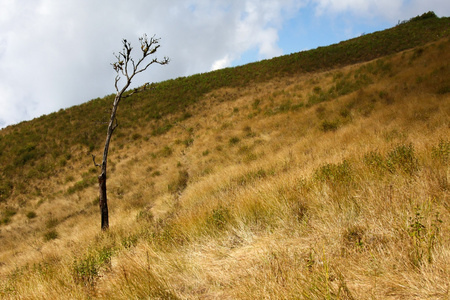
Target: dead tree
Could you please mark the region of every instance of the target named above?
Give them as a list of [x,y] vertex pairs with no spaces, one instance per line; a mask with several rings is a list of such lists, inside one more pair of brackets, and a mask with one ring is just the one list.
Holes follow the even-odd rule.
[[[101,168],[101,172],[98,177],[99,191],[99,202],[101,217],[101,228],[103,231],[109,229],[109,224],[107,198],[106,186],[107,176],[107,159],[109,147],[112,135],[118,125],[116,114],[121,99],[128,97],[135,93],[145,90],[147,85],[139,89],[135,89],[126,95],[124,94],[130,85],[134,76],[144,71],[153,64],[157,64],[164,65],[169,63],[169,59],[165,57],[161,60],[154,58],[149,61],[147,58],[155,53],[160,46],[159,39],[153,37],[149,39],[146,34],[139,39],[141,46],[141,56],[136,62],[131,55],[133,49],[130,43],[125,39],[122,41],[123,45],[123,50],[118,55],[114,54],[117,61],[111,64],[114,70],[117,74],[115,78],[115,85],[116,93],[111,112],[104,149],[102,162],[98,165],[95,161],[95,156],[93,156],[93,161],[96,166]],[[120,87],[118,86],[122,75],[125,80],[124,86]]]

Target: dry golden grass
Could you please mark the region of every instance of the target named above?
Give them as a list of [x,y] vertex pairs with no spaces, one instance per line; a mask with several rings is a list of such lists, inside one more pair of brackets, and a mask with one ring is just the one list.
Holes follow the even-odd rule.
[[[2,231],[0,296],[8,299],[449,299],[450,258],[449,163],[450,95],[440,92],[443,85],[449,84],[450,41],[445,39],[417,50],[412,50],[382,59],[383,63],[371,62],[326,72],[278,79],[248,87],[213,91],[194,107],[187,108],[193,117],[181,122],[165,135],[151,138],[152,123],[138,129],[143,138],[116,146],[121,140],[113,140],[110,177],[108,183],[111,229],[105,235],[99,232],[99,218],[95,202],[97,189],[93,186],[68,194],[67,189],[82,179],[79,170],[88,170],[89,157],[80,150],[70,171],[58,182],[42,181],[42,193],[30,201],[37,218],[27,218],[21,210]],[[371,82],[320,103],[308,103],[316,92],[330,90],[341,77],[352,83],[363,73],[371,78]],[[57,231],[57,238],[46,240],[45,234],[52,230]]]

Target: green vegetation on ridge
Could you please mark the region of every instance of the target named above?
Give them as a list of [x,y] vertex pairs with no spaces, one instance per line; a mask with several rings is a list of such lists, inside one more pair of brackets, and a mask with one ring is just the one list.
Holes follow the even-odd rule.
[[[279,57],[238,67],[219,70],[213,72],[170,80],[152,85],[149,91],[135,95],[124,102],[119,111],[120,130],[124,135],[130,129],[138,127],[141,121],[154,122],[153,135],[165,133],[171,128],[176,120],[167,120],[166,115],[181,112],[200,99],[204,94],[220,88],[229,87],[243,87],[251,83],[266,81],[276,77],[283,77],[301,73],[327,70],[373,59],[391,54],[436,40],[450,34],[450,18],[438,18],[429,13],[390,29],[366,35],[330,46]],[[0,163],[3,167],[3,174],[0,180],[0,201],[6,200],[14,191],[17,193],[30,192],[30,188],[19,178],[38,178],[42,179],[57,175],[59,169],[65,166],[71,158],[71,150],[75,147],[84,147],[89,153],[100,148],[107,125],[103,123],[108,117],[107,113],[112,101],[112,96],[95,99],[84,104],[13,126],[0,131]]]

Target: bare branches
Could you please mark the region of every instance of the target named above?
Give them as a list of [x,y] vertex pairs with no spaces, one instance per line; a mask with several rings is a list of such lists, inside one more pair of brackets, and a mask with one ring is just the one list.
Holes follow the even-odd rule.
[[[143,55],[143,57],[145,57],[152,54],[156,52],[159,47],[160,47],[159,42],[160,39],[155,39],[154,36],[150,38],[150,41],[148,38],[146,34],[144,34],[143,37],[139,38],[139,40],[141,44],[141,48]],[[152,48],[153,45],[157,45],[153,47]]]
[[145,33],[143,37],[139,38],[141,46],[142,57],[136,62],[131,55],[133,48],[129,42],[125,39],[122,41],[123,49],[118,55],[114,54],[117,60],[115,63],[111,64],[116,72],[115,85],[116,90],[119,94],[119,88],[118,83],[122,77],[119,76],[124,76],[128,82],[125,85],[125,90],[127,86],[128,87],[132,79],[135,75],[144,71],[151,65],[156,63],[162,65],[168,64],[170,60],[168,57],[164,57],[161,61],[156,58],[149,61],[145,66],[141,66],[141,65],[147,57],[155,53],[158,49],[160,47],[159,42],[160,39],[154,37],[154,36],[149,39]]
[[96,163],[95,160],[95,155],[91,154],[93,159],[94,165],[97,167],[101,167],[101,165]]
[[147,90],[148,89],[153,89],[154,87],[148,83],[146,83],[140,88],[136,88],[131,91],[133,92],[131,92],[126,95],[122,96],[122,99],[125,98],[132,96],[134,94],[142,92]]
[[[107,158],[112,134],[119,125],[116,116],[117,109],[122,98],[130,96],[146,89],[148,84],[144,85],[141,89],[135,89],[127,95],[124,95],[132,80],[135,75],[144,71],[151,65],[155,63],[162,65],[169,63],[169,59],[166,57],[162,60],[154,58],[144,63],[147,57],[155,53],[160,46],[159,39],[152,37],[150,39],[145,35],[139,39],[141,46],[142,56],[136,62],[131,55],[133,49],[130,43],[126,39],[122,39],[123,49],[118,55],[114,54],[117,61],[111,64],[116,74],[114,85],[117,92],[112,106],[110,119],[108,125],[102,163],[98,165],[95,161],[95,156],[92,155],[94,165],[101,168],[101,173],[98,177],[99,187],[99,203],[101,215],[101,229],[105,230],[109,229],[106,183],[107,178],[106,174],[107,168]],[[119,89],[119,82],[122,75],[126,80],[123,85]]]

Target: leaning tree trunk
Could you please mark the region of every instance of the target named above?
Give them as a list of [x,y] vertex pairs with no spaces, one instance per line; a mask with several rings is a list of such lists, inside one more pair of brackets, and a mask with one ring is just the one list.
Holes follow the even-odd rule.
[[[117,108],[121,99],[128,97],[137,92],[145,90],[147,84],[140,90],[136,89],[132,92],[125,96],[123,96],[124,93],[130,85],[132,79],[135,75],[144,71],[151,65],[155,63],[162,65],[168,64],[169,60],[166,56],[163,60],[153,59],[144,66],[140,66],[143,61],[150,55],[155,53],[159,47],[159,39],[151,38],[149,40],[145,34],[140,40],[142,55],[137,64],[131,56],[132,47],[125,39],[122,41],[124,46],[123,51],[116,55],[117,61],[112,65],[117,74],[115,80],[115,86],[117,93],[114,100],[110,120],[108,126],[107,133],[102,162],[101,164],[96,164],[94,154],[93,157],[94,165],[101,168],[101,173],[98,177],[99,189],[99,204],[101,216],[101,229],[104,231],[109,228],[109,222],[107,198],[107,190],[106,186],[107,176],[107,159],[111,137],[118,125],[116,117]],[[119,89],[118,84],[120,77],[120,73],[126,78],[126,82],[122,89]]]
[[125,86],[117,93],[115,98],[113,104],[111,115],[107,131],[107,134],[101,166],[101,173],[98,177],[99,191],[99,204],[101,216],[101,229],[104,231],[109,228],[109,222],[107,198],[107,191],[106,187],[107,175],[107,159],[111,137],[114,131],[118,127],[116,116],[117,109],[123,93],[124,93],[132,81],[128,80]]

